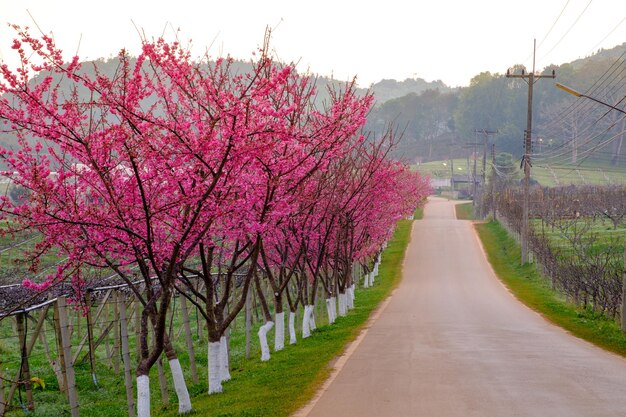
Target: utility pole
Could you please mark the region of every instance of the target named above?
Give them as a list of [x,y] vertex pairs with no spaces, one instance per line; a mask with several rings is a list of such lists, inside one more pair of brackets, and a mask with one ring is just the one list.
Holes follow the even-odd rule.
[[483,185],[487,183],[485,181],[486,179],[486,163],[488,144],[489,140],[488,140],[490,135],[494,135],[499,133],[499,131],[497,130],[491,130],[483,129],[482,132],[484,136],[483,149],[483,168],[482,172],[483,176]]
[[467,161],[467,179],[468,193],[471,193],[470,182],[471,175],[470,162],[470,157],[468,154]]
[[474,207],[476,201],[477,195],[477,188],[476,171],[476,167],[477,161],[476,160],[477,146],[477,142],[474,143],[473,156],[473,164],[472,185],[472,203]]
[[534,39],[533,54],[533,65],[532,72],[526,74],[523,69],[521,74],[511,74],[507,70],[506,78],[522,78],[528,85],[528,98],[527,121],[527,127],[525,132],[524,149],[524,155],[522,161],[524,172],[524,187],[521,243],[521,264],[528,262],[529,248],[528,237],[529,239],[529,184],[531,164],[532,142],[532,110],[533,88],[535,82],[542,78],[556,78],[554,70],[548,75],[535,75],[535,63],[536,41]]
[[454,182],[454,159],[452,158],[450,158],[451,172],[451,191],[453,192],[455,191]]
[[491,203],[493,220],[496,221],[496,197],[495,199],[496,188],[495,183],[497,174],[496,169],[496,160],[495,147],[495,143],[491,146],[492,165],[492,169],[491,190]]

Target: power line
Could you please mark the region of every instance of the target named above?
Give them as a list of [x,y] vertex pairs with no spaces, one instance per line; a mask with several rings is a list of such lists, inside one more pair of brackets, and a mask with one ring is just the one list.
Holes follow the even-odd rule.
[[[586,91],[586,95],[598,97],[614,96],[621,97],[624,92],[624,86],[626,86],[626,61],[624,58],[626,55],[626,49]],[[550,123],[539,126],[543,137],[559,137],[566,128],[567,119],[582,120],[586,120],[598,112],[598,106],[590,101],[574,100],[572,104],[562,109],[556,116],[552,117]],[[567,146],[582,136],[588,135],[592,138],[596,133],[587,132],[594,128],[609,112],[605,112],[598,120],[585,126],[582,132],[578,132],[573,138],[566,140],[558,147],[550,149],[552,153],[556,154],[558,150]],[[613,97],[610,101],[614,101]]]
[[589,0],[589,1],[583,10],[578,16],[572,24],[563,35],[552,48],[539,59],[541,61],[547,56],[554,51],[554,50],[564,39],[576,25],[584,14],[593,1],[594,0]]
[[537,46],[538,50],[542,45],[544,41],[545,41],[552,31],[563,14],[565,10],[569,4],[571,0],[567,0],[564,6],[559,14],[546,34]]
[[610,36],[626,21],[626,17],[624,17],[613,29],[588,52],[588,55],[592,53]]
[[536,40],[533,45],[533,64],[532,71],[527,74],[522,70],[522,74],[511,74],[507,72],[507,78],[520,78],[527,82],[528,86],[527,123],[527,127],[525,132],[524,149],[524,156],[522,161],[524,169],[524,194],[522,222],[521,245],[521,263],[524,264],[528,261],[529,247],[529,221],[528,217],[529,209],[529,184],[531,164],[530,159],[532,151],[531,148],[533,93],[534,84],[540,79],[545,78],[555,78],[555,73],[553,70],[551,75],[545,74],[539,74],[535,75],[535,62]]

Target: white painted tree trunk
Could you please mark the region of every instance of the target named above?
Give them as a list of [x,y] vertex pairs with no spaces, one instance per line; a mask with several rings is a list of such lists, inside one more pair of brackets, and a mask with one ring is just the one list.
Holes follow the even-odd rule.
[[221,382],[220,360],[221,342],[210,342],[208,346],[208,379],[209,381],[208,394],[221,393],[223,389]]
[[231,376],[229,370],[229,365],[228,344],[228,340],[226,336],[222,336],[220,339],[220,354],[219,359],[220,381],[222,382],[230,380]]
[[137,417],[150,417],[150,395],[149,380],[149,376],[145,375],[141,375],[136,378],[137,388]]
[[309,311],[309,322],[310,330],[312,331],[316,329],[315,314],[315,306],[313,305],[309,305],[310,310]]
[[331,310],[333,314],[333,322],[335,322],[337,318],[337,300],[336,296],[332,296],[334,297],[331,297]]
[[302,326],[302,338],[308,338],[310,335],[310,330],[309,317],[310,319],[309,313],[310,313],[308,305],[305,305],[304,308]]
[[275,341],[274,351],[281,351],[284,347],[285,336],[284,321],[284,312],[275,314],[275,325],[276,323],[275,332],[275,338],[274,343]]
[[295,327],[295,312],[290,311],[289,316],[289,328],[290,340],[290,344],[296,344],[297,341]]
[[354,285],[351,285],[351,286],[347,288],[347,309],[350,310],[354,308]]
[[178,359],[173,359],[169,361],[170,370],[172,374],[173,383],[176,394],[177,395],[179,408],[178,409],[179,414],[189,413],[192,409],[189,393],[187,389],[184,377],[180,363]]
[[274,325],[273,321],[268,321],[263,325],[261,326],[258,332],[261,348],[262,355],[261,356],[261,361],[268,361],[270,358],[270,352],[268,343],[267,338],[267,333],[271,330]]
[[326,301],[326,313],[328,316],[328,324],[333,324],[333,312],[330,307],[330,298],[327,298]]
[[342,293],[340,292],[338,296],[339,298],[339,316],[344,317],[342,316],[346,316],[347,312],[347,301],[346,292]]
[[331,298],[327,298],[326,301],[327,312],[329,324],[333,324],[335,320],[334,320],[332,308],[331,303]]
[[366,273],[364,277],[363,288],[368,288],[369,286],[369,273]]

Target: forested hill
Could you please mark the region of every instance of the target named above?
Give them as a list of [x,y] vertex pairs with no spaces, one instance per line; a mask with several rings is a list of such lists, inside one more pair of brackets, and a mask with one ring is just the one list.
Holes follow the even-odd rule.
[[[418,78],[399,81],[387,79],[376,83],[367,88],[359,88],[358,92],[364,95],[369,89],[375,96],[375,102],[377,106],[389,100],[411,94],[419,94],[430,89],[435,89],[448,92],[448,87],[441,81],[428,82]],[[101,74],[112,78],[119,69],[119,61],[117,57],[107,59],[101,58],[91,61],[82,62],[79,72],[94,75],[96,69]],[[316,98],[316,104],[322,108],[329,100],[329,90],[342,88],[346,81],[320,75],[312,74],[315,81],[317,93]],[[232,63],[231,70],[233,75],[249,73],[252,69],[252,64],[246,61],[236,60]],[[13,135],[0,132],[0,145],[12,147],[17,141]],[[78,91],[79,96],[88,100],[88,91]],[[63,86],[68,80],[57,79],[54,81],[59,83]],[[34,84],[40,80],[42,75],[36,75],[33,80]],[[69,88],[63,89],[68,97],[72,95]],[[4,165],[0,163],[0,169]]]
[[[523,138],[526,125],[528,87],[525,81],[506,77],[507,67],[499,73],[486,72],[476,75],[467,87],[455,89],[435,88],[390,99],[378,105],[369,115],[367,128],[375,135],[382,135],[391,123],[404,134],[393,156],[411,162],[467,157],[472,143],[483,140],[482,131],[499,131],[489,141],[495,141],[496,151],[510,153],[519,159],[523,151]],[[576,98],[555,87],[556,81],[582,92],[587,92],[600,100],[625,106],[626,43],[610,49],[600,51],[588,57],[559,65],[551,65],[538,72],[549,74],[554,70],[557,79],[540,79],[535,84],[533,110],[533,136],[537,142],[535,151],[558,156],[558,163],[577,163],[583,158],[605,164],[626,166],[626,146],[622,146],[624,139],[624,120],[616,120],[614,112],[607,114],[606,109],[587,100],[576,102]],[[510,72],[519,74],[524,67],[512,66]]]
[[420,94],[428,90],[438,90],[441,92],[451,91],[450,87],[447,86],[440,80],[428,82],[420,78],[414,79],[407,79],[403,81],[398,81],[391,79],[385,79],[372,85],[370,88],[376,99],[376,104],[381,105],[389,100],[405,96],[409,94]]
[[[526,123],[527,86],[523,80],[506,78],[506,67],[499,73],[484,72],[475,76],[469,86],[452,89],[439,80],[430,82],[418,78],[401,81],[386,79],[371,85],[369,89],[375,95],[376,103],[369,116],[366,130],[374,137],[382,135],[390,125],[403,134],[393,155],[397,158],[409,162],[425,161],[468,156],[468,144],[478,140],[476,130],[497,130],[498,134],[492,137],[498,152],[508,152],[519,158],[522,152],[522,139]],[[610,49],[600,50],[591,56],[568,63],[549,66],[542,70],[547,73],[555,70],[557,79],[542,80],[535,85],[534,118],[533,134],[550,147],[565,147],[562,153],[583,151],[578,149],[568,150],[566,145],[577,132],[588,132],[591,125],[599,141],[616,136],[609,128],[615,121],[610,117],[601,118],[597,111],[580,112],[580,114],[567,113],[568,119],[556,125],[552,121],[559,117],[572,103],[573,97],[554,87],[555,81],[585,92],[599,80],[607,78],[613,84],[596,92],[596,98],[614,103],[626,94],[626,84],[614,74],[626,74],[626,43]],[[317,104],[322,107],[328,100],[328,88],[340,88],[344,82],[316,75]],[[618,135],[602,147],[613,165],[625,158],[626,146],[622,146],[623,137]],[[101,59],[83,64],[83,71],[93,71],[94,65],[104,74],[110,75],[118,69],[117,57],[109,60]],[[233,72],[242,74],[250,70],[250,62],[236,61],[233,65]],[[14,140],[10,135],[0,133],[0,143],[9,144]],[[521,66],[513,66],[510,71],[521,73]],[[364,95],[368,89],[362,87],[360,91]]]
[[596,52],[590,56],[572,61],[571,64],[574,68],[581,68],[586,64],[590,62],[598,61],[600,62],[608,60],[615,60],[619,58],[623,55],[626,50],[626,41],[620,45],[610,49],[601,49]]

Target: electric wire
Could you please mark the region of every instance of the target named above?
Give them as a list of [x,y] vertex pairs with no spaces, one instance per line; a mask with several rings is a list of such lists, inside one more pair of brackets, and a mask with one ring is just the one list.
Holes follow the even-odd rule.
[[555,49],[565,38],[571,31],[574,28],[581,18],[585,13],[593,1],[594,0],[589,0],[589,1],[585,7],[572,24],[557,42],[553,45],[551,49],[540,58],[539,61],[541,61],[552,53]]
[[[607,69],[585,92],[585,95],[594,96],[598,94],[597,90],[602,88],[602,87],[611,77],[616,78],[615,72],[625,65],[626,49],[624,51]],[[587,103],[584,101],[574,100],[571,105],[565,108],[551,120],[559,121],[565,119],[570,114],[574,113],[577,109],[586,105],[591,108],[591,103]],[[623,73],[626,67],[621,69],[618,75]],[[604,89],[609,88],[606,85]]]
[[539,43],[536,48],[539,49],[543,44],[554,28],[568,6],[571,0],[567,0],[561,11],[557,17],[548,31],[543,38]]
[[[570,139],[564,141],[559,145],[545,153],[540,152],[534,155],[537,158],[548,159],[558,157],[561,153],[559,151],[574,144],[580,146],[577,142],[586,137],[588,138],[582,140],[584,145],[597,137],[595,130],[586,135],[587,131],[593,129],[597,125],[607,116],[608,116],[612,109],[608,110],[600,117],[593,122],[588,124],[582,132],[577,134]],[[614,127],[619,120],[613,120],[613,122],[599,134],[605,133],[613,127]],[[624,100],[623,98],[620,102]]]
[[[541,128],[542,136],[559,138],[567,128],[567,120],[571,120],[576,123],[581,120],[588,120],[593,117],[598,119],[591,123],[587,123],[585,127],[570,139],[562,141],[560,145],[553,147],[543,154],[535,155],[537,159],[546,161],[550,158],[555,164],[557,158],[561,158],[570,152],[567,148],[574,144],[579,147],[578,142],[582,138],[582,144],[587,145],[595,139],[612,128],[620,119],[614,120],[610,126],[598,135],[594,130],[597,126],[602,128],[601,123],[611,112],[611,108],[598,117],[598,110],[601,105],[590,100],[575,100],[572,104],[560,112],[556,117],[552,117],[549,123]],[[587,91],[586,95],[603,98],[608,96],[613,97],[622,95],[626,79],[625,50]],[[615,106],[619,106],[626,97],[625,93]]]
[[595,52],[598,47],[610,36],[626,21],[626,17],[623,17],[615,27],[593,47],[592,47],[588,53],[589,54]]

